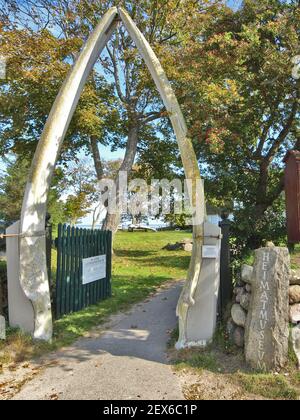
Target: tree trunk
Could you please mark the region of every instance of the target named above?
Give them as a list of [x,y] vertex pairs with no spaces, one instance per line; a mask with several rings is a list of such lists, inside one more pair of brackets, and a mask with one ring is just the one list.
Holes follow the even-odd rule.
[[107,213],[102,229],[105,230],[111,230],[114,235],[117,230],[118,226],[120,222],[120,214],[118,211],[118,205],[120,200],[119,181],[119,172],[127,172],[127,176],[131,172],[132,168],[135,158],[137,149],[138,139],[139,126],[138,121],[134,122],[129,130],[128,139],[125,155],[117,176],[115,180],[116,184],[116,193],[117,209],[116,214],[111,214]]
[[[98,140],[96,136],[91,136],[90,139],[90,147],[93,160],[97,179],[99,181],[101,181],[104,176],[104,171],[102,163],[98,145]],[[94,230],[95,229],[100,217],[101,213],[100,209],[101,205],[100,201],[99,204],[94,208],[93,213],[92,230]]]
[[100,181],[103,177],[104,173],[102,164],[99,150],[98,145],[98,140],[96,136],[91,136],[90,139],[90,143],[92,156],[94,163],[96,173],[98,181]]
[[260,167],[259,179],[258,181],[256,197],[255,208],[255,220],[260,219],[264,214],[268,207],[267,200],[267,193],[269,174],[269,162],[265,159],[261,162]]
[[260,173],[258,182],[257,187],[256,199],[251,220],[252,218],[252,226],[251,233],[248,238],[247,242],[247,246],[251,249],[256,249],[262,246],[262,242],[261,237],[257,232],[261,229],[256,227],[260,225],[265,215],[266,211],[271,207],[273,203],[280,195],[284,188],[284,176],[282,176],[273,192],[268,191],[269,172],[269,168],[270,162],[265,160],[260,164]]
[[97,224],[99,221],[101,213],[102,204],[100,202],[95,208],[93,211],[92,229],[93,230],[95,229]]

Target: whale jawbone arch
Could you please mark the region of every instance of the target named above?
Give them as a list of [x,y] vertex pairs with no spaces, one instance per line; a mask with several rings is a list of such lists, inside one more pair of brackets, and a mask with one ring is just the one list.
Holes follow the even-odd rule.
[[[64,137],[74,112],[86,80],[99,55],[109,40],[116,26],[117,21],[121,20],[136,45],[150,72],[167,110],[176,136],[181,155],[186,177],[195,183],[201,180],[198,164],[191,141],[188,137],[185,121],[179,105],[170,83],[157,57],[147,41],[130,17],[123,9],[114,7],[105,14],[85,44],[74,66],[70,72],[57,97],[45,126],[35,154],[26,188],[22,209],[20,230],[23,234],[20,240],[20,282],[26,296],[32,303],[35,315],[35,325],[33,333],[35,338],[50,341],[52,337],[52,322],[50,296],[47,273],[45,236],[39,232],[44,232],[47,198],[51,183],[51,179]],[[177,346],[181,348],[189,345],[188,320],[195,305],[195,296],[199,291],[201,284],[202,248],[205,226],[209,227],[204,223],[205,213],[204,193],[202,188],[200,195],[194,187],[189,198],[194,209],[200,202],[200,212],[194,218],[193,241],[193,251],[186,281],[177,308],[177,313],[180,319],[180,337]]]

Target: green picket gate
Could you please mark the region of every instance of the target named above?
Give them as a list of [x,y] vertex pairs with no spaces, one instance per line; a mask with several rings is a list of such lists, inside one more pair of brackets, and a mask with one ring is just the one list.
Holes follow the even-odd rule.
[[[92,230],[72,227],[60,224],[58,227],[58,238],[56,239],[57,255],[57,267],[55,291],[55,313],[56,319],[60,318],[64,315],[81,310],[111,296],[111,266],[112,244],[112,236],[110,231]],[[87,284],[83,284],[83,259],[97,256],[106,255],[106,277]]]

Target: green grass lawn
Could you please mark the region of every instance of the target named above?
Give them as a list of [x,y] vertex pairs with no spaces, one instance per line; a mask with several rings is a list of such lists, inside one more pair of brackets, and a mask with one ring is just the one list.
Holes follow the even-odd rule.
[[[170,231],[168,232],[136,232],[132,233],[126,232],[118,232],[115,238],[112,277],[112,298],[103,301],[82,311],[68,315],[54,323],[54,339],[51,345],[43,343],[34,343],[31,338],[17,331],[9,331],[7,341],[0,343],[0,364],[10,362],[25,360],[33,356],[38,356],[46,351],[50,351],[70,344],[107,319],[109,315],[128,309],[131,305],[144,299],[159,286],[170,280],[177,280],[185,278],[191,254],[183,251],[167,251],[162,249],[168,242],[172,243],[191,236],[191,233]],[[52,274],[55,275],[55,265],[56,251],[52,252]]]

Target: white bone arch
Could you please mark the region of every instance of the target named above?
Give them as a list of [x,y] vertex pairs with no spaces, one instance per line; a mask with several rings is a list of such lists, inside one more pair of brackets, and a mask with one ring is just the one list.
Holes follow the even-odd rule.
[[[20,283],[25,294],[33,305],[35,321],[33,334],[34,338],[50,341],[52,337],[52,323],[51,306],[47,272],[45,235],[39,234],[45,230],[45,222],[47,199],[53,173],[65,135],[86,81],[96,61],[112,35],[120,18],[135,43],[151,74],[170,117],[177,139],[185,172],[186,178],[192,180],[194,184],[200,179],[200,173],[191,140],[187,136],[187,129],[183,115],[170,83],[157,57],[147,41],[130,17],[123,9],[114,7],[107,11],[85,44],[76,62],[66,79],[54,103],[46,123],[35,153],[26,187],[21,214],[20,230],[22,234],[20,238]],[[201,266],[201,250],[205,209],[203,190],[199,198],[195,187],[190,198],[191,204],[195,206],[197,202],[201,201],[201,215],[194,227],[194,246],[186,283],[178,305],[178,310],[181,322],[185,322],[187,309],[193,302],[193,298],[199,277]],[[181,325],[181,331],[184,331],[184,325]]]

